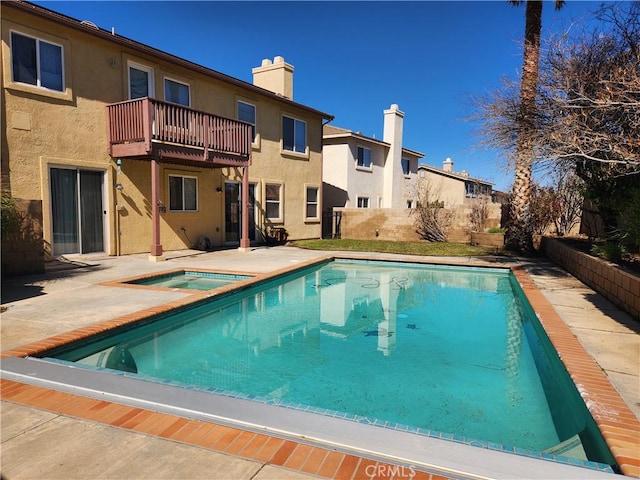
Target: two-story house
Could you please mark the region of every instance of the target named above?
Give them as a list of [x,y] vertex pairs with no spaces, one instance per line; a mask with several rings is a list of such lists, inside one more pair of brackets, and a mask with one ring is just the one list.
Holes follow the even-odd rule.
[[278,56],[253,69],[253,83],[248,83],[95,26],[24,1],[1,3],[2,47],[2,190],[16,198],[41,201],[43,234],[48,255],[101,252],[113,255],[151,252],[150,259],[163,259],[163,251],[203,246],[235,245],[245,249],[253,242],[262,242],[272,226],[285,229],[290,239],[321,237],[322,124],[333,116],[293,101],[293,67]]
[[420,185],[424,188],[428,188],[430,197],[436,198],[448,207],[463,205],[473,199],[481,198],[485,198],[492,202],[492,193],[493,183],[477,178],[471,177],[466,171],[454,172],[454,163],[451,158],[447,158],[443,163],[442,169],[426,164],[422,164],[418,166],[418,176]]
[[402,147],[404,113],[394,104],[384,112],[384,119],[382,140],[367,136],[359,132],[328,125],[324,125],[323,138],[323,203],[325,212],[335,207],[368,208],[415,208],[418,163],[424,154]]

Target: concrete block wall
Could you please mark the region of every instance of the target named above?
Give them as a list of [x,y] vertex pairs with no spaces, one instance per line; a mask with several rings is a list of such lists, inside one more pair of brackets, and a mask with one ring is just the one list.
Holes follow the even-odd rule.
[[341,231],[341,239],[370,240],[377,239],[389,241],[419,241],[419,237],[415,231],[414,218],[410,213],[411,209],[374,209],[352,208],[338,208],[333,210],[342,212]]
[[472,232],[471,235],[471,245],[477,245],[491,247],[500,248],[504,247],[504,234],[498,233]]
[[[414,216],[411,209],[401,208],[393,209],[335,208],[334,211],[342,212],[341,231],[341,239],[366,240],[377,239],[389,241],[416,241],[421,240],[416,232]],[[452,215],[451,225],[447,233],[448,241],[458,243],[471,243],[471,234],[469,230],[469,218],[472,210],[471,205],[456,205],[448,210]],[[488,226],[499,226],[500,220],[500,204],[490,204]]]
[[640,320],[640,277],[623,270],[616,265],[572,248],[558,240],[544,236],[542,243],[542,247],[546,256],[591,288],[602,295],[614,304],[632,316],[635,320]]

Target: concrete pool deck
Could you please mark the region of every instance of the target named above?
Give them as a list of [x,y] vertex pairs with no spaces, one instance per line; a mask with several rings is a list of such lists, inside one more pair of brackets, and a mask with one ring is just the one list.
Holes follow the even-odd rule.
[[[3,380],[2,400],[2,473],[7,479],[22,478],[225,478],[233,479],[314,478],[390,478],[394,463],[265,436],[254,432],[233,432],[227,428],[160,414],[143,412],[132,408]],[[103,284],[128,277],[178,268],[199,268],[254,273],[266,273],[319,258],[327,254],[288,247],[257,248],[247,253],[230,250],[207,253],[193,251],[169,252],[165,263],[151,263],[144,254],[123,257],[77,256],[40,276],[28,276],[3,281],[1,302],[7,309],[2,315],[1,352],[7,351],[76,329],[107,321],[188,297],[189,293],[125,288]],[[484,259],[462,258],[448,259],[454,263],[472,265],[523,266],[545,298],[606,375],[635,417],[628,421],[637,423],[640,412],[640,340],[638,324],[565,272],[543,259],[521,261],[497,257]],[[513,463],[521,478],[544,478],[544,468],[556,464],[510,455],[507,463]],[[621,452],[620,458],[630,458],[626,474],[639,475],[638,452],[639,438],[620,431],[611,433],[625,439],[630,452]],[[470,478],[474,476],[432,470],[439,475],[395,469],[395,478]],[[474,472],[486,478],[505,478],[501,465],[489,465],[485,472]],[[577,468],[574,478],[604,478],[600,472]],[[399,259],[424,261],[424,257],[392,256]],[[391,256],[366,253],[365,258],[387,258]],[[465,461],[461,457],[459,472],[464,471]]]

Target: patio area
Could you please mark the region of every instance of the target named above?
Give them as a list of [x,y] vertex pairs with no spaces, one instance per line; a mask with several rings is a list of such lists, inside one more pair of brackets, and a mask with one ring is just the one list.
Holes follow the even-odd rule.
[[[112,401],[82,398],[81,392],[57,392],[39,385],[25,385],[3,374],[2,406],[2,476],[8,479],[35,478],[166,478],[275,479],[336,478],[613,478],[608,473],[476,448],[481,469],[464,453],[446,465],[436,463],[416,468],[406,462],[371,452],[354,451],[344,446],[325,446],[253,431],[221,426],[121,405]],[[167,270],[193,268],[262,274],[305,263],[331,253],[283,247],[257,248],[245,253],[234,250],[165,252],[167,262],[148,262],[146,254],[117,257],[93,255],[71,256],[62,261],[52,262],[44,275],[19,277],[3,280],[2,297],[1,349],[3,353],[53,336],[188,298],[190,292],[127,288],[104,283]],[[601,369],[635,417],[629,421],[637,424],[640,413],[640,326],[602,297],[545,259],[528,260],[499,257],[470,258],[438,258],[434,262],[470,265],[523,266],[538,289]],[[626,474],[640,476],[637,450],[629,453]],[[416,257],[362,253],[363,258],[411,261]],[[637,447],[640,438],[628,438],[629,448]]]

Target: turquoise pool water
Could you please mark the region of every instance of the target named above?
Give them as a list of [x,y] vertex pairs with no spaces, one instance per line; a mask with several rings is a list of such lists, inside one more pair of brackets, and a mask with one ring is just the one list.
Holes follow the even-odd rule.
[[210,290],[251,278],[251,276],[219,273],[195,272],[185,271],[187,272],[180,272],[160,275],[153,277],[127,282],[132,284],[153,286],[167,288],[193,289],[196,290]]
[[592,447],[595,424],[543,335],[535,315],[527,307],[510,270],[501,269],[444,267],[401,263],[340,260],[251,287],[236,294],[172,312],[118,334],[65,348],[48,356],[94,368],[111,368],[142,377],[303,409],[349,413],[348,418],[398,428],[410,427],[542,452],[568,442],[561,454],[600,462],[609,458]]

